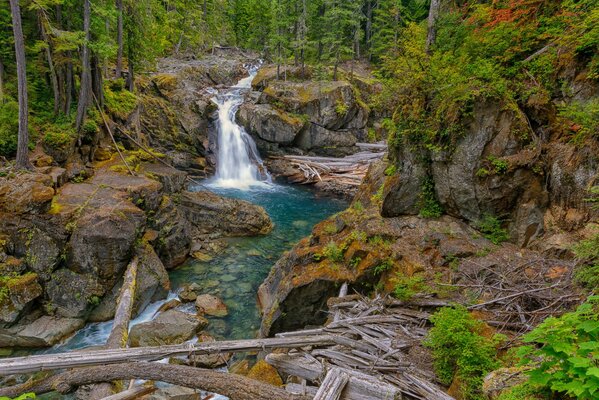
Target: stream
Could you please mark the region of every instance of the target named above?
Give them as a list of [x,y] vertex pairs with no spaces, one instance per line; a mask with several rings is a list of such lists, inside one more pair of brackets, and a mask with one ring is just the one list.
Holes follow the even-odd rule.
[[[213,178],[189,187],[190,191],[209,190],[224,196],[241,199],[264,207],[274,223],[274,230],[267,235],[254,237],[230,238],[226,239],[228,245],[223,252],[208,260],[202,261],[192,259],[169,273],[172,289],[167,298],[150,305],[130,323],[130,327],[151,320],[163,303],[176,297],[183,284],[195,283],[201,287],[201,292],[215,295],[221,298],[228,307],[229,313],[225,318],[208,318],[210,323],[206,331],[219,339],[244,339],[256,337],[260,326],[260,316],[256,295],[258,288],[280,256],[302,238],[309,235],[314,225],[333,214],[346,208],[347,201],[321,194],[306,187],[274,183],[264,167],[253,140],[235,120],[236,111],[243,102],[245,93],[250,90],[251,82],[257,71],[257,67],[248,67],[249,76],[240,80],[238,84],[221,93],[216,93],[213,100],[219,108],[217,172]],[[112,321],[88,324],[69,339],[41,352],[46,353],[64,352],[104,344],[112,327]],[[194,302],[178,307],[195,314]]]

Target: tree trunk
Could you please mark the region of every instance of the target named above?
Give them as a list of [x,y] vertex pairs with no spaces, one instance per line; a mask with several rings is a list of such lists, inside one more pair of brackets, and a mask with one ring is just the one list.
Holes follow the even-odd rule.
[[370,61],[372,57],[371,47],[372,31],[373,7],[372,0],[366,0],[366,14],[365,37],[365,42],[366,50],[368,53],[368,57]]
[[54,102],[54,114],[57,115],[60,109],[61,100],[59,87],[58,80],[54,64],[52,54],[51,44],[46,29],[44,22],[44,16],[40,9],[38,12],[38,20],[42,39],[46,44],[45,52],[49,70],[49,74],[52,88],[53,92]]
[[[63,113],[67,116],[69,116],[71,111],[72,100],[74,96],[74,83],[73,64],[69,61],[66,66],[65,77],[65,95],[63,109]],[[70,52],[68,52],[66,56],[70,58]]]
[[128,77],[127,86],[129,91],[133,92],[134,88],[134,69],[133,52],[131,40],[131,33],[128,29],[127,41],[128,61]]
[[117,14],[117,54],[116,67],[115,69],[117,78],[121,78],[122,74],[123,58],[123,0],[116,0]]
[[159,381],[195,389],[199,389],[220,394],[228,397],[232,400],[309,400],[308,396],[296,395],[287,392],[283,389],[242,376],[238,375],[186,366],[144,362],[136,362],[76,369],[36,382],[29,382],[21,385],[0,389],[0,395],[14,397],[24,393],[31,392],[39,394],[57,391],[64,394],[79,386],[108,381],[132,379],[139,379]]
[[103,79],[102,72],[97,55],[93,54],[91,58],[91,63],[92,89],[101,108],[103,108],[104,104],[103,85]]
[[440,10],[440,0],[431,0],[429,11],[428,20],[428,30],[426,44],[426,52],[431,55],[432,50],[432,46],[434,45],[436,38],[436,23],[438,19]]
[[79,131],[85,119],[87,111],[91,98],[91,82],[90,59],[89,43],[91,39],[90,30],[90,0],[84,0],[83,19],[85,38],[82,50],[82,67],[80,89],[79,96],[76,119],[76,130]]
[[18,0],[10,0],[15,47],[17,70],[19,106],[19,117],[18,140],[16,162],[16,167],[20,169],[31,169],[32,167],[28,155],[28,145],[29,141],[28,132],[28,101],[27,88],[26,65],[24,40],[21,23],[20,7]]

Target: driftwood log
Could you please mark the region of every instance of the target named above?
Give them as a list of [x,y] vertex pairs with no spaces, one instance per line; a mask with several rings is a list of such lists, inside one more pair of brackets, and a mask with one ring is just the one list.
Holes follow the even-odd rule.
[[78,351],[60,354],[39,355],[0,359],[0,376],[79,367],[122,363],[132,361],[155,361],[170,357],[186,355],[207,355],[212,354],[257,351],[278,348],[297,348],[307,346],[316,346],[329,345],[335,343],[330,335],[314,335],[310,336],[299,336],[287,338],[277,338],[205,342],[194,344],[169,345],[152,347],[144,347],[120,349],[107,349]]
[[16,397],[24,393],[32,392],[38,394],[54,391],[64,394],[68,393],[80,386],[117,380],[140,379],[159,381],[172,384],[221,394],[228,397],[232,400],[311,400],[310,397],[288,393],[283,389],[238,375],[186,366],[156,363],[139,362],[110,365],[76,369],[38,381],[0,389],[0,396]]
[[[128,266],[124,276],[124,281],[117,300],[117,306],[111,332],[104,347],[110,349],[126,348],[128,340],[128,328],[132,315],[137,283],[137,275],[139,259],[136,255]],[[102,399],[109,396],[114,392],[111,383],[102,383],[93,386],[89,395],[89,400],[95,400]]]

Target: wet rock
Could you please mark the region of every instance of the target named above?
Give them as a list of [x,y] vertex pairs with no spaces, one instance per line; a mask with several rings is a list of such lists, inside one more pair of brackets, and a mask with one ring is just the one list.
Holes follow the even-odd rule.
[[162,313],[169,310],[177,308],[181,303],[182,302],[177,299],[172,299],[167,301],[161,306],[160,307],[157,312]]
[[55,193],[53,187],[52,179],[47,175],[35,173],[25,173],[17,175],[13,178],[0,178],[0,213],[19,214],[40,214],[45,212],[49,209],[51,201]]
[[181,292],[178,295],[181,301],[184,302],[193,302],[197,299],[198,295],[201,290],[201,287],[196,283],[190,283],[192,284],[187,284],[183,285]]
[[198,390],[188,388],[180,386],[167,386],[169,387],[160,388],[156,391],[144,397],[145,400],[202,400],[202,396]]
[[241,200],[227,198],[205,191],[199,192],[183,192],[180,199],[180,209],[199,234],[209,235],[220,234],[226,236],[243,236],[265,234],[271,231],[273,226],[269,216],[263,208]]
[[88,312],[94,304],[98,304],[101,297],[105,292],[104,288],[98,282],[97,276],[90,274],[79,274],[68,269],[63,268],[54,272],[45,287],[46,295],[48,299],[48,307],[53,309],[58,316],[70,318],[79,318],[86,317]]
[[259,360],[250,370],[247,375],[247,377],[256,380],[272,385],[277,386],[282,386],[283,382],[280,376],[274,367],[270,365],[263,360]]
[[16,326],[7,331],[0,330],[0,347],[23,347],[27,348],[34,347],[46,347],[54,345],[83,327],[85,323],[83,319],[71,318],[60,318],[48,316],[43,316],[24,326]]
[[16,321],[24,309],[34,300],[42,294],[42,288],[38,281],[38,276],[33,273],[26,273],[28,274],[11,277],[5,276],[0,277],[0,323],[12,323]]
[[208,321],[201,317],[175,310],[169,310],[158,315],[154,320],[136,325],[131,328],[129,339],[130,345],[134,347],[151,346],[158,346],[168,344],[180,344],[190,339],[200,330],[204,328],[208,325]]
[[218,317],[223,317],[228,315],[227,306],[218,297],[208,294],[205,294],[198,296],[195,302],[198,312],[202,312],[207,315]]

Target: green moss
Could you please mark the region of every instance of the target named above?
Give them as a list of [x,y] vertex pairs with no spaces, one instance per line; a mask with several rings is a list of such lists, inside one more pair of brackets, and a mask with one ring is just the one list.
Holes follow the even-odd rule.
[[485,214],[481,220],[476,224],[477,229],[483,233],[483,236],[495,244],[499,244],[508,240],[509,240],[509,235],[507,230],[502,227],[503,221],[499,218],[495,216],[489,214]]
[[104,85],[105,106],[108,113],[122,120],[126,120],[130,114],[134,111],[138,104],[138,97],[133,93],[124,89],[124,85],[121,84],[122,80],[118,78],[118,80],[109,81]]
[[426,218],[436,218],[440,217],[443,213],[442,207],[438,201],[436,197],[434,186],[434,180],[430,177],[428,177],[423,180],[419,197],[419,216]]

